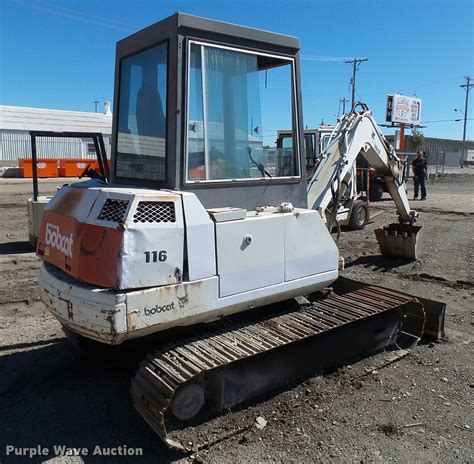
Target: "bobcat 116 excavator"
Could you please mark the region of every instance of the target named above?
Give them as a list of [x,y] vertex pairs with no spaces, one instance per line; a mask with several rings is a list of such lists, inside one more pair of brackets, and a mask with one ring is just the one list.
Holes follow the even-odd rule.
[[[348,175],[359,151],[385,176],[402,222],[380,230],[384,253],[395,255],[404,249],[413,257],[418,228],[413,225],[416,214],[410,211],[402,178],[400,161],[388,146],[365,106],[343,117],[308,185],[305,175],[299,53],[299,41],[295,38],[178,13],[117,43],[111,175],[109,182],[93,179],[62,187],[44,209],[37,252],[43,261],[39,279],[42,300],[71,337],[113,345],[159,333],[172,342],[157,342],[156,350],[141,363],[131,384],[132,399],[137,410],[168,446],[185,451],[198,447],[197,439],[185,435],[190,425],[272,389],[384,349],[409,345],[419,340],[428,324],[426,304],[409,294],[338,278],[339,251],[329,232]],[[294,141],[290,149],[269,147],[265,140],[272,127],[291,127]],[[332,285],[333,292],[318,292]],[[276,139],[276,129],[268,138]]]

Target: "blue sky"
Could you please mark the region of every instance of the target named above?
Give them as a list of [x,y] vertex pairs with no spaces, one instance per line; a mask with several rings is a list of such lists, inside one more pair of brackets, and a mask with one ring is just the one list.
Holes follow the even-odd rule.
[[[92,100],[113,100],[114,53],[116,41],[177,11],[296,36],[300,37],[302,57],[302,76],[305,125],[316,127],[321,121],[334,122],[338,111],[340,98],[350,98],[349,84],[351,67],[338,59],[342,57],[367,57],[369,61],[361,65],[357,78],[357,98],[367,103],[373,110],[378,122],[383,122],[386,94],[396,92],[417,96],[423,100],[422,119],[426,126],[425,135],[460,139],[462,135],[462,122],[453,121],[463,116],[453,108],[464,110],[464,90],[459,87],[465,75],[474,76],[474,0],[320,1],[291,1],[223,0],[219,1],[81,0],[0,0],[1,53],[0,58],[0,103],[10,105],[93,111]],[[474,139],[474,92],[471,92],[471,107],[468,117],[468,138]]]

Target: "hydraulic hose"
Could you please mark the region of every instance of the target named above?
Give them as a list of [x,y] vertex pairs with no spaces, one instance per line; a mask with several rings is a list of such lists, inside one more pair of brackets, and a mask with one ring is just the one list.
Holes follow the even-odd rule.
[[[328,230],[331,231],[335,221],[337,223],[338,229],[338,234],[337,239],[340,235],[340,227],[337,221],[336,221],[338,208],[339,206],[340,194],[341,180],[340,176],[342,169],[342,165],[339,161],[338,169],[334,179],[333,180],[330,185],[331,189],[332,200],[333,204],[329,219],[328,218],[327,224]],[[336,183],[336,188],[334,187],[334,183]]]

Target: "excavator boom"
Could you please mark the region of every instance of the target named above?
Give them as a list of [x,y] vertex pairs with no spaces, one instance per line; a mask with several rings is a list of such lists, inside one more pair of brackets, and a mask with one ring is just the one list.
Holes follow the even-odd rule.
[[[364,103],[356,103],[352,111],[341,118],[334,130],[327,146],[323,152],[318,165],[308,185],[308,206],[319,211],[326,221],[327,227],[331,229],[336,217],[337,207],[346,187],[349,183],[352,171],[358,156],[362,155],[375,170],[380,175],[384,177],[390,194],[398,211],[400,224],[391,224],[375,232],[383,255],[406,258],[415,260],[416,256],[418,234],[420,230],[420,226],[414,226],[418,214],[410,208],[407,196],[404,175],[404,164],[384,137],[374,119],[371,112]],[[326,218],[328,209],[333,212]],[[361,111],[356,111],[357,106],[361,106]]]

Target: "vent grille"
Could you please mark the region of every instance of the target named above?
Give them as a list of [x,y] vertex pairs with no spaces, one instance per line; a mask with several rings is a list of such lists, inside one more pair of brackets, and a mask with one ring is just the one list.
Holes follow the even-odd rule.
[[133,219],[134,223],[171,223],[175,222],[175,208],[173,202],[164,202],[144,201],[140,201]]
[[106,201],[100,213],[99,218],[101,220],[123,224],[128,206],[129,202],[128,200],[120,200],[108,198]]

